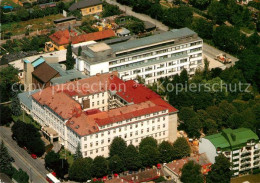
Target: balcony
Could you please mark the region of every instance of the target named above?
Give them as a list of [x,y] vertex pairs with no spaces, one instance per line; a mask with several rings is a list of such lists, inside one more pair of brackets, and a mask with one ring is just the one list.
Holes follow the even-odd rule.
[[233,160],[241,158],[240,157],[238,154],[237,156],[233,156]]
[[234,166],[235,165],[239,164],[239,161],[233,161]]
[[240,150],[236,150],[231,153],[236,154],[240,152]]

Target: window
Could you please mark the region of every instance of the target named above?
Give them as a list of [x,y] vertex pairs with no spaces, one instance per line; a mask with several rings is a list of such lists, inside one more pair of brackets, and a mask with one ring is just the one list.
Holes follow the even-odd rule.
[[96,138],[98,138],[98,134],[96,134]]
[[130,129],[132,129],[132,125],[130,125]]
[[92,108],[94,106],[94,102],[92,102]]
[[127,134],[126,135],[125,133],[124,138],[127,138]]
[[141,131],[141,134],[143,134],[143,128]]
[[104,97],[104,93],[102,93],[102,97]]
[[155,129],[154,125],[152,128],[152,131],[156,130]]
[[116,132],[115,128],[113,131],[114,135]]
[[87,156],[87,151],[86,152],[85,150],[84,155]]
[[108,135],[110,135],[110,131],[108,131]]
[[90,154],[93,154],[93,151],[91,149]]
[[132,131],[130,134],[130,137],[132,137],[133,133],[132,135]]
[[87,141],[87,137],[84,137],[84,141]]
[[167,125],[163,124],[163,128],[165,128],[165,126]]
[[98,141],[96,141],[96,146],[98,146]]
[[119,132],[121,132],[121,128],[119,128]]
[[149,128],[147,128],[147,132],[149,132]]
[[138,135],[138,131],[137,132],[136,130],[135,135]]
[[96,153],[98,153],[98,149],[96,149]]
[[97,101],[97,105],[99,105],[99,101]]
[[90,143],[90,147],[94,146],[93,145],[93,143]]
[[158,125],[157,129],[160,129],[160,125]]
[[92,95],[92,99],[94,99],[94,95]]
[[138,128],[138,124],[136,124],[135,127]]
[[109,139],[111,138],[108,138],[108,142],[109,144],[111,140]]
[[102,104],[104,104],[104,100],[102,100]]
[[104,147],[103,148],[102,146],[101,151],[104,151]]
[[104,142],[103,138],[101,141],[101,144],[105,143]]

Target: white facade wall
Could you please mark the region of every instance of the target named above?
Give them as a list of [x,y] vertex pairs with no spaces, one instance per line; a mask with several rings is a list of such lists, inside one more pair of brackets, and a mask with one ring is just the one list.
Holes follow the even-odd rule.
[[[32,114],[33,118],[43,126],[48,126],[54,129],[59,135],[59,142],[63,145],[69,150],[74,153],[79,143],[80,143],[83,156],[86,157],[91,157],[93,158],[99,155],[107,157],[109,152],[109,146],[113,139],[118,136],[124,138],[128,145],[131,144],[138,146],[142,139],[148,136],[154,137],[159,143],[165,140],[168,140],[172,142],[177,138],[177,115],[176,113],[169,115],[168,110],[153,113],[143,116],[136,117],[131,119],[118,122],[99,127],[99,132],[94,134],[87,135],[83,137],[80,136],[71,129],[65,125],[67,121],[57,116],[55,112],[51,110],[46,106],[42,106],[34,100],[32,102]],[[89,96],[91,102],[98,102],[99,100],[100,105],[102,100],[108,101],[108,92],[105,92],[104,95],[101,93]],[[90,108],[102,108],[102,106],[95,106]],[[76,98],[80,102],[83,98]],[[106,103],[106,111],[109,103]]]
[[[202,49],[203,41],[199,39],[200,40],[192,41],[189,43],[185,43],[178,45],[171,46],[163,48],[158,48],[155,50],[147,50],[146,52],[133,54],[111,59],[101,63],[89,65],[86,61],[81,60],[80,62],[84,62],[84,70],[86,74],[92,76],[98,73],[102,73],[114,71],[118,71],[120,79],[127,80],[136,79],[137,75],[138,75],[145,79],[146,83],[152,83],[156,81],[161,77],[172,76],[178,74],[185,68],[191,75],[195,73],[196,68],[200,67],[202,63]],[[131,64],[140,64],[140,67],[134,67],[129,66],[122,69],[125,66]],[[149,64],[150,61],[154,62],[158,61],[158,63],[153,63]],[[187,61],[183,62],[184,59],[187,59]],[[81,67],[79,70],[83,70]],[[160,61],[159,59],[164,59]]]

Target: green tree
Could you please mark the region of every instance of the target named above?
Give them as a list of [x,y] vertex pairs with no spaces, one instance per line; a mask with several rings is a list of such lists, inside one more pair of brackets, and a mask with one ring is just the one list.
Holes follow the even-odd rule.
[[140,157],[142,164],[144,167],[148,167],[148,166],[150,167],[157,164],[158,163],[159,163],[160,154],[157,147],[152,146],[148,145],[145,146],[141,148],[140,149]]
[[220,183],[218,182],[225,183],[229,183],[232,175],[230,168],[231,165],[228,159],[222,154],[215,158],[215,163],[211,166],[211,170],[208,174],[206,178],[207,179],[207,183]]
[[0,122],[0,126],[2,125],[6,125],[11,123],[13,119],[12,120],[12,116],[11,111],[9,107],[5,105],[0,105],[0,117],[1,121]]
[[120,137],[115,137],[109,147],[109,156],[112,157],[115,155],[118,155],[121,159],[122,157],[124,152],[127,146],[126,142],[125,141],[125,140]]
[[200,138],[200,130],[202,129],[202,125],[197,115],[196,117],[194,117],[186,121],[184,124],[185,129],[184,129],[186,133],[187,133],[189,137],[194,138],[194,137],[196,138]]
[[210,22],[202,18],[197,18],[199,19],[194,19],[192,24],[192,28],[197,32],[200,37],[206,39],[210,39],[212,38],[213,26],[212,22]]
[[183,69],[180,74],[180,83],[182,83],[183,84],[188,83],[189,78],[188,73],[186,69]]
[[74,68],[75,60],[75,59],[72,55],[72,47],[70,42],[67,48],[66,59],[65,66],[66,64],[66,70],[70,70]]
[[189,145],[187,141],[184,137],[181,137],[177,138],[175,142],[173,144],[173,155],[174,159],[180,159],[184,157],[188,157],[190,154],[191,150]]
[[28,174],[21,169],[20,168],[17,172],[16,170],[12,177],[14,179],[18,182],[21,183],[28,183],[29,182],[29,178]]
[[216,1],[213,1],[209,6],[208,11],[209,17],[210,15],[213,19],[214,20],[219,24],[223,24],[228,18],[228,12],[226,8],[223,4]]
[[192,108],[188,107],[183,107],[178,114],[179,119],[185,123],[186,122],[190,119],[196,116],[196,114]]
[[47,154],[44,159],[45,161],[45,167],[47,167],[51,169],[55,169],[55,165],[57,161],[58,161],[60,157],[58,153],[55,153],[53,150],[48,153]]
[[12,101],[11,106],[12,114],[15,116],[20,116],[22,112],[21,109],[20,102],[18,98],[18,92],[14,91],[13,94],[13,98],[12,96],[11,103]]
[[94,177],[98,177],[98,178],[102,177],[106,175],[108,171],[108,163],[106,159],[102,156],[98,156],[93,160],[92,169],[92,176]]
[[203,10],[204,9],[208,8],[207,7],[211,2],[211,0],[190,0],[189,3],[193,5],[193,6]]
[[214,120],[210,119],[206,119],[204,124],[203,125],[203,129],[205,134],[208,135],[214,134],[217,133],[218,129],[218,125],[217,124]]
[[155,139],[152,137],[147,137],[143,139],[142,139],[139,145],[139,150],[140,150],[146,146],[151,146],[155,148],[157,148],[157,143],[156,139]]
[[74,160],[81,158],[83,158],[83,155],[82,155],[80,143],[78,143],[74,156]]
[[79,46],[78,51],[78,56],[81,56],[82,48],[83,47]]
[[192,160],[188,162],[183,166],[183,167],[181,171],[182,172],[180,180],[184,183],[202,183],[204,182],[202,173],[201,172],[201,166],[193,161]]
[[163,141],[160,145],[159,143],[158,149],[160,153],[160,161],[164,163],[167,163],[171,161],[171,159],[172,161],[174,156],[173,152],[173,148],[172,144],[171,144],[167,141]]
[[80,182],[86,182],[86,181],[91,179],[92,176],[91,171],[92,173],[92,168],[93,160],[90,158],[83,158],[85,159],[80,158],[80,159],[75,160],[69,169],[69,178],[72,180]]
[[12,87],[15,83],[19,82],[18,73],[20,72],[12,66],[7,66],[9,67],[3,68],[0,71],[0,91],[1,95],[0,100],[2,102],[10,101],[9,100],[11,97],[12,91]]
[[141,166],[141,162],[138,150],[136,148],[134,145],[130,144],[131,145],[128,145],[124,152],[124,156],[123,157],[125,164],[127,170],[131,170],[134,171],[138,170]]
[[1,141],[0,148],[0,172],[4,172],[3,173],[10,171],[12,167],[11,162],[11,157],[8,152],[7,148],[5,146],[3,141]]
[[117,155],[115,155],[109,159],[108,163],[110,172],[115,173],[120,173],[124,171],[124,163],[121,158]]

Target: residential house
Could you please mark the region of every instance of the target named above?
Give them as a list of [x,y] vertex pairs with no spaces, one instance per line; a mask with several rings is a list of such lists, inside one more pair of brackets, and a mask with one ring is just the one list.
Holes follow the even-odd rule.
[[83,0],[78,2],[77,2],[73,4],[69,7],[69,11],[71,11],[80,10],[82,15],[82,16],[94,14],[101,13],[103,9],[102,4],[104,3],[100,0]]

